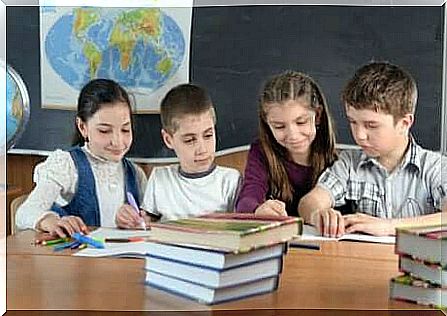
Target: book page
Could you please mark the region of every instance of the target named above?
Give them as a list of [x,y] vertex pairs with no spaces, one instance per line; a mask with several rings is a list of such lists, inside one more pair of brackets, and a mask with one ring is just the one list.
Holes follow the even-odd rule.
[[[102,249],[98,249],[90,247],[86,248],[75,253],[74,256],[97,257],[109,257],[107,256],[123,257],[144,258],[147,251],[146,251],[147,243],[143,241],[139,241],[137,242],[121,242],[117,243],[105,242],[104,245],[106,247]],[[89,236],[100,239],[122,239],[136,237],[150,237],[150,231],[121,229],[104,227],[99,227],[99,228],[90,233]]]
[[364,234],[355,234],[357,233],[350,234],[346,234],[341,237],[337,238],[333,237],[327,237],[321,236],[315,227],[310,225],[303,225],[303,232],[302,236],[294,239],[295,240],[306,240],[329,241],[335,241],[346,240],[366,242],[393,244],[395,243],[395,236],[375,236]]
[[146,230],[139,230],[123,229],[104,227],[99,227],[99,228],[91,232],[88,236],[101,239],[110,238],[122,238],[143,237],[149,237],[150,235],[150,230],[144,231]]
[[147,252],[147,247],[148,247],[146,242],[130,242],[126,243],[105,243],[105,249],[100,249],[89,247],[81,250],[72,255],[75,256],[90,257],[111,257],[109,256],[121,257],[144,258]]

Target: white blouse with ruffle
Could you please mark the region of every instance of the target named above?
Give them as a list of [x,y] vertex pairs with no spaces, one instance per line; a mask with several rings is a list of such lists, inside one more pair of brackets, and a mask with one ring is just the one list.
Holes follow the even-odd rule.
[[[16,215],[16,224],[18,229],[37,229],[36,225],[43,217],[49,213],[55,213],[49,210],[55,201],[62,206],[67,205],[74,196],[77,187],[78,175],[77,170],[69,152],[61,150],[56,150],[50,154],[46,160],[35,167],[34,176],[35,187],[26,200],[18,209]],[[126,201],[124,189],[124,169],[121,161],[117,162],[109,161],[93,154],[85,145],[83,149],[91,166],[95,178],[96,192],[100,210],[101,226],[108,227],[116,227],[115,220],[116,213],[119,209]],[[134,164],[136,170],[137,180],[139,187],[139,193],[142,200],[146,185],[147,179],[143,170],[138,166]]]

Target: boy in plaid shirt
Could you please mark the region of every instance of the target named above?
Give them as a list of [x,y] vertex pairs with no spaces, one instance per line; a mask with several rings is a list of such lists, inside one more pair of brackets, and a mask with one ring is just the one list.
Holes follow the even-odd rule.
[[[446,174],[447,158],[438,153],[421,148],[415,141],[409,131],[413,123],[417,94],[416,82],[411,75],[396,65],[383,62],[374,62],[359,68],[342,93],[342,99],[353,137],[361,149],[343,151],[338,160],[321,175],[315,188],[302,198],[299,205],[299,213],[305,221],[318,227],[322,235],[334,237],[347,233],[360,232],[375,235],[394,235],[396,226],[416,224],[427,225],[441,223],[441,210],[447,211],[447,181],[441,174]],[[354,214],[343,215],[333,208],[348,203],[353,207]]]

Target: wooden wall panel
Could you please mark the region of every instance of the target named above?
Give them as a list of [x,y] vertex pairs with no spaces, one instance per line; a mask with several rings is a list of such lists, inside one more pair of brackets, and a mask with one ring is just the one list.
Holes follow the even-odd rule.
[[[6,232],[8,236],[11,232],[11,226],[10,205],[12,200],[21,195],[29,193],[34,188],[33,175],[34,167],[40,162],[45,160],[47,156],[29,155],[8,154],[6,159],[7,169],[7,176],[8,192],[6,200],[6,208],[9,212],[6,212]],[[216,159],[216,163],[223,166],[233,167],[239,170],[242,174],[246,163],[247,151],[245,151],[218,157]],[[166,164],[139,164],[149,176],[149,174],[154,166],[160,166]]]
[[[7,154],[7,185],[22,189],[22,193],[28,193],[34,188],[33,179],[33,175],[34,167],[40,162],[45,160],[46,156],[29,155]],[[217,157],[215,162],[219,165],[231,167],[238,169],[242,174],[246,163],[247,151],[245,151]],[[140,164],[147,174],[149,175],[154,166],[160,166],[165,164]]]

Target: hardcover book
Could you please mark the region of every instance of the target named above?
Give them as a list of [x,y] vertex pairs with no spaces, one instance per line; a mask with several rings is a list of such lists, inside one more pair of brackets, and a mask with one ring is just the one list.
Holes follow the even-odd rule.
[[154,273],[160,274],[199,285],[211,288],[218,288],[234,286],[236,285],[276,276],[280,274],[282,270],[282,256],[261,261],[254,262],[239,266],[225,269],[214,269],[205,267],[182,263],[170,260],[153,257],[149,256],[146,261],[147,277],[149,281]]
[[[219,270],[227,269],[281,256],[285,254],[287,250],[287,243],[281,243],[269,246],[258,248],[248,252],[241,253],[237,253],[209,248],[198,247],[182,244],[175,245],[163,243],[147,242],[145,246],[145,253],[150,255],[150,257],[164,259],[192,265],[202,267]],[[146,269],[149,269],[149,255],[146,260]]]
[[402,255],[409,255],[415,258],[433,263],[437,263],[443,266],[447,266],[447,256],[445,255],[447,252],[447,225],[435,225],[433,226],[425,226],[402,228],[398,228],[396,231],[396,253]]
[[293,237],[302,233],[302,219],[295,217],[267,216],[258,216],[253,214],[233,213],[213,213],[204,216],[182,219],[151,224],[151,239],[158,241],[175,244],[186,244],[199,245],[228,251],[239,252],[246,252],[256,248],[288,241],[292,239]]
[[438,263],[433,263],[412,258],[411,256],[401,255],[399,258],[399,270],[408,274],[416,278],[425,280],[433,284],[438,285],[443,287],[447,287],[447,267],[442,266]]
[[215,304],[233,300],[240,299],[256,295],[263,294],[276,290],[278,286],[279,280],[278,276],[271,277],[229,287],[217,288],[211,288],[156,273],[151,273],[151,275],[146,277],[146,284],[155,288],[159,289],[197,301],[200,303],[209,304]]
[[414,278],[409,275],[402,275],[391,279],[390,284],[390,298],[412,302],[423,305],[427,305],[443,309],[447,308],[447,289],[432,284],[426,281]]

